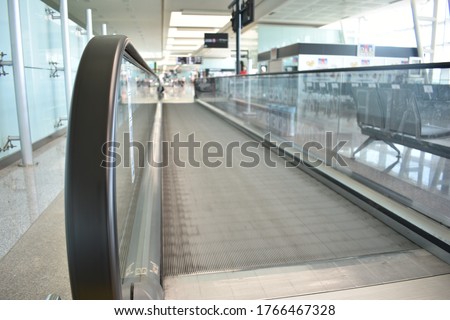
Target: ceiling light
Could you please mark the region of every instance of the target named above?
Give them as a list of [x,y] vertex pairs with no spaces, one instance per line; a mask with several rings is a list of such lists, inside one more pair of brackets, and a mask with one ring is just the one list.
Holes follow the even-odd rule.
[[208,10],[187,10],[183,9],[181,11],[183,15],[203,15],[222,16],[230,16],[230,13],[227,11]]
[[186,45],[195,45],[199,46],[203,44],[204,40],[202,39],[198,39],[180,38],[168,38],[167,40],[167,44]]
[[192,27],[215,28],[221,28],[227,24],[230,21],[231,17],[230,15],[219,15],[197,14],[187,14],[184,12],[175,11],[171,12],[170,25],[172,27]]
[[167,45],[166,48],[166,50],[171,51],[189,51],[187,52],[193,51],[199,48],[201,46],[185,46],[179,45],[181,46],[175,45]]
[[205,32],[209,32],[214,33],[218,31],[220,29],[212,29],[208,31],[204,29],[202,29],[195,31],[195,29],[183,30],[183,28],[169,28],[168,33],[168,38],[192,38],[203,39],[204,37]]

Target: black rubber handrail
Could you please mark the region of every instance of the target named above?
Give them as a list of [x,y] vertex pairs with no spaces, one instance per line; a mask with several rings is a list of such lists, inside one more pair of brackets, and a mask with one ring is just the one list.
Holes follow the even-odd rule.
[[102,149],[105,142],[114,141],[114,110],[116,102],[121,66],[124,57],[153,77],[160,84],[159,79],[140,56],[127,36],[95,36],[87,45],[80,61],[74,86],[68,130],[68,136],[66,156],[65,203],[66,235],[70,280],[73,299],[122,299],[122,291],[118,252],[118,241],[116,233],[115,201],[114,197],[115,189],[114,168],[103,168],[99,165],[104,161],[108,161]]

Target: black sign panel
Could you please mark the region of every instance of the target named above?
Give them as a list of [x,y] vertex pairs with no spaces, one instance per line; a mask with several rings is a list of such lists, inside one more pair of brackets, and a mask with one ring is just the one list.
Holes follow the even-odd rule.
[[[244,2],[240,12],[241,18],[241,28],[242,28],[246,26],[254,21],[254,0],[248,0]],[[231,22],[232,26],[232,30],[237,33],[238,27],[238,12],[234,9],[233,8]]]
[[244,27],[253,22],[254,20],[254,1],[252,0],[247,0],[244,4],[243,8],[242,9],[242,27]]
[[207,48],[228,48],[228,33],[205,33],[204,36],[204,47]]

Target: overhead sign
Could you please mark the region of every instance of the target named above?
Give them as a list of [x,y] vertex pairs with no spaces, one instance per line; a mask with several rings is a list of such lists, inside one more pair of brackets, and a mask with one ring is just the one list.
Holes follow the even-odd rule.
[[[254,0],[246,0],[242,5],[241,12],[240,10],[241,18],[241,28],[245,27],[246,26],[254,21]],[[238,28],[238,12],[235,10],[232,11],[232,16],[231,20],[232,28],[234,32],[237,32]]]
[[205,33],[204,36],[204,47],[207,48],[228,48],[228,33]]

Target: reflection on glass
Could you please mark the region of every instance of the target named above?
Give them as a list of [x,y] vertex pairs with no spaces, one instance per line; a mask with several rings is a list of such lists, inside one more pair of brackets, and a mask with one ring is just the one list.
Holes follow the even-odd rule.
[[[41,1],[22,1],[20,10],[23,39],[23,56],[26,76],[26,91],[32,142],[34,143],[53,134],[59,130],[67,126],[67,108],[65,94],[63,64],[60,21],[50,19],[45,13],[49,7]],[[0,76],[0,111],[2,122],[0,126],[0,148],[4,146],[8,136],[15,136],[19,134],[15,97],[13,70],[11,66],[5,66],[4,70],[7,75]],[[7,55],[2,60],[7,61],[12,60],[10,32],[8,22],[8,8],[7,1],[0,1],[0,51]],[[77,70],[77,66],[87,42],[85,37],[75,33],[74,29],[79,28],[74,22],[69,21],[71,28],[70,36],[73,78],[74,79]],[[20,144],[16,148],[0,152],[0,159],[18,151]]]
[[223,77],[209,80],[212,90],[195,91],[198,97],[245,121],[249,125],[265,134],[269,132],[280,139],[292,141],[300,150],[311,142],[318,142],[324,148],[311,148],[304,150],[329,164],[326,158],[339,142],[343,140],[346,144],[335,150],[346,162],[345,168],[335,161],[331,163],[335,169],[358,176],[376,186],[383,192],[400,195],[405,199],[405,203],[447,226],[450,226],[450,214],[448,210],[450,203],[449,185],[450,169],[450,87],[450,70],[439,66],[435,68],[394,68],[383,70],[372,69],[337,71],[306,72],[290,74],[266,74],[243,77]]
[[116,206],[117,228],[119,247],[120,268],[122,279],[126,276],[126,265],[134,221],[139,209],[137,200],[142,178],[143,169],[147,163],[147,157],[145,153],[153,120],[157,98],[157,87],[145,72],[128,61],[123,59],[117,93],[117,104],[115,108],[115,152],[117,164],[115,171],[116,185]]

